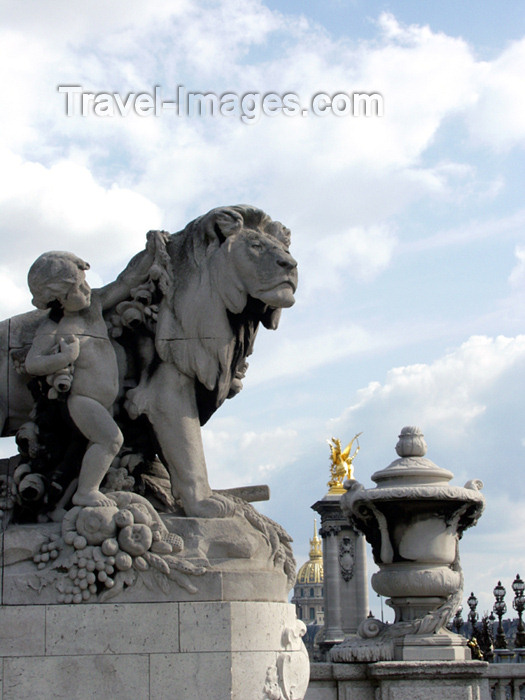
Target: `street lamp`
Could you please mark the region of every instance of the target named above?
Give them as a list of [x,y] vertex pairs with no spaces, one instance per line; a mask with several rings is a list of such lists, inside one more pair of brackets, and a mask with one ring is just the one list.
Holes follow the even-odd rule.
[[476,632],[476,623],[478,619],[478,615],[476,609],[478,604],[478,600],[472,591],[470,598],[467,599],[467,603],[470,609],[468,616],[468,621],[472,627],[471,639],[474,639]]
[[502,617],[507,611],[507,607],[504,601],[504,597],[506,593],[506,589],[501,584],[499,580],[497,586],[493,589],[493,594],[496,600],[493,606],[493,610],[498,619],[498,625],[494,648],[497,649],[507,649],[507,644],[502,623]]
[[518,573],[512,585],[515,596],[513,602],[513,606],[518,614],[518,624],[515,639],[515,647],[520,649],[525,647],[525,629],[522,618],[523,612],[525,608],[525,596],[524,598],[525,583],[521,579]]
[[460,606],[457,610],[451,624],[456,633],[459,634],[461,633],[461,629],[464,623],[463,619],[461,615],[462,611],[462,607]]

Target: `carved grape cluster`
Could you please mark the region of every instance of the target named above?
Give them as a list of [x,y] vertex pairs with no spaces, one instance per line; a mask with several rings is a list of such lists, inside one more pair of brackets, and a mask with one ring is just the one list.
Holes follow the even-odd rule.
[[55,560],[59,555],[61,541],[59,537],[56,535],[51,537],[50,541],[46,542],[41,545],[39,553],[35,554],[33,557],[33,561],[37,566],[38,569],[43,569],[49,561]]
[[58,602],[71,603],[88,602],[92,597],[96,597],[101,587],[112,588],[115,584],[113,576],[116,566],[116,557],[105,554],[101,547],[88,545],[84,537],[77,535],[72,543],[75,549],[69,560],[69,567],[66,578],[57,583],[58,597]]

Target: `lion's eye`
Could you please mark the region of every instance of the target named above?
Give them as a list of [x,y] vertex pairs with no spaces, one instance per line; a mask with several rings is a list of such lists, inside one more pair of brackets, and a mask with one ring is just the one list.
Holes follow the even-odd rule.
[[261,243],[256,241],[255,241],[251,243],[252,250],[253,249],[259,250],[263,247]]

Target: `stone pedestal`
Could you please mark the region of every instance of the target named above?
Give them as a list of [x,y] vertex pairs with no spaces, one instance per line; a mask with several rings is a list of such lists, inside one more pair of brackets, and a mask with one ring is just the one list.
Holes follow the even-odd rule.
[[270,693],[272,686],[300,689],[300,671],[308,677],[308,659],[298,635],[294,607],[285,603],[239,602],[164,603],[6,606],[0,607],[0,653],[3,658],[3,700],[58,698],[72,700],[105,697],[113,700],[178,698],[188,700],[200,698],[241,700],[280,697]]
[[321,527],[320,532],[323,542],[325,625],[322,644],[325,650],[340,642],[348,635],[355,634],[361,622],[368,616],[368,594],[365,538],[352,527],[341,511],[339,495],[328,494],[321,500],[315,503],[312,508],[321,515]]
[[3,665],[1,698],[8,700],[60,698],[64,700],[85,700],[92,698],[163,700],[170,697],[182,700],[283,700],[304,698],[309,678],[309,659],[302,640],[305,625],[296,619],[295,607],[287,602],[289,583],[281,558],[273,558],[266,539],[239,517],[211,520],[162,516],[170,532],[184,536],[185,548],[179,555],[184,577],[173,579],[151,566],[110,600],[92,600],[75,604],[60,603],[68,550],[63,550],[54,561],[64,563],[53,569],[49,564],[39,569],[34,562],[35,554],[59,526],[53,524],[10,527],[3,535],[2,604],[0,608],[0,655]]

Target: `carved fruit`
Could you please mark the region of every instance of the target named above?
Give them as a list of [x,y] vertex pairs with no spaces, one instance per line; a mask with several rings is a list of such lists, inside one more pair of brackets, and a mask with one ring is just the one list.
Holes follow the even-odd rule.
[[80,550],[84,549],[87,545],[87,539],[82,535],[78,535],[74,538],[73,543],[73,545],[75,549]]
[[73,545],[74,540],[76,536],[76,535],[75,531],[69,531],[64,535],[64,540],[65,544],[69,545]]
[[131,556],[128,553],[120,551],[115,558],[115,565],[118,570],[123,571],[130,569],[133,563]]
[[147,508],[148,507],[141,503],[132,503],[128,506],[128,510],[132,513],[135,524],[143,524],[149,527],[153,521],[151,516]]
[[173,550],[172,545],[165,541],[155,541],[151,547],[151,551],[158,554],[171,554]]
[[114,517],[115,523],[119,528],[123,528],[130,525],[133,525],[134,519],[132,512],[128,509],[124,509],[119,511]]
[[150,529],[144,524],[135,524],[124,528],[119,532],[118,542],[122,550],[134,556],[138,556],[143,554],[148,550],[152,543],[152,534]]
[[118,513],[118,509],[113,506],[101,506],[97,507],[84,507],[78,515],[76,522],[76,529],[78,533],[84,536],[90,545],[99,544],[108,538],[114,537],[116,533],[116,525],[114,521],[114,516]]
[[142,556],[138,556],[133,559],[133,564],[136,569],[140,571],[145,571],[149,569],[149,565],[147,561]]
[[116,555],[119,550],[119,544],[115,538],[108,538],[102,543],[101,547],[102,553],[108,556]]

